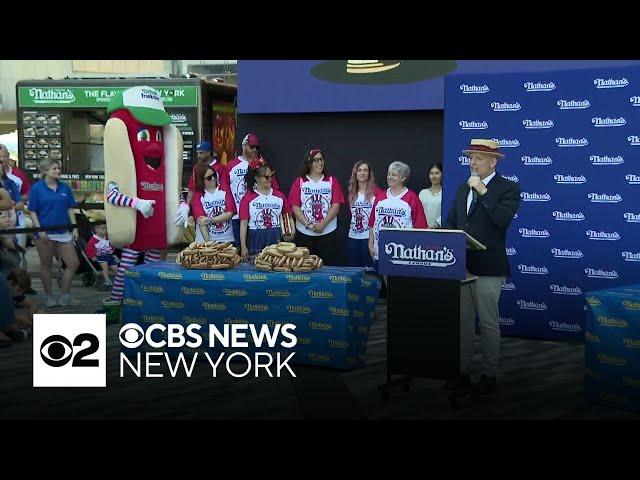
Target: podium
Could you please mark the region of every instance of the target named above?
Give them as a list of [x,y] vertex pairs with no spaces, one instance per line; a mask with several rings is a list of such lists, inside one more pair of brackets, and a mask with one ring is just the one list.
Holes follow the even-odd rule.
[[[469,293],[463,287],[478,278],[468,274],[466,268],[466,250],[486,250],[485,246],[462,230],[430,229],[381,229],[379,239],[379,252],[378,273],[387,276],[387,366],[386,383],[378,387],[384,399],[389,399],[389,390],[402,385],[408,392],[410,380],[415,377],[442,379],[455,378],[460,372],[460,325],[461,311],[470,299],[463,297]],[[400,379],[392,380],[392,375],[402,375]]]

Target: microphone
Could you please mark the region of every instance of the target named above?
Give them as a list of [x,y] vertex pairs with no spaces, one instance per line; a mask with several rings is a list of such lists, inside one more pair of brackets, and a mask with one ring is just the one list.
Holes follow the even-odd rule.
[[[476,202],[477,200],[478,193],[476,189],[471,188],[473,201]],[[479,174],[476,172],[474,170],[471,174],[472,177],[479,177]]]

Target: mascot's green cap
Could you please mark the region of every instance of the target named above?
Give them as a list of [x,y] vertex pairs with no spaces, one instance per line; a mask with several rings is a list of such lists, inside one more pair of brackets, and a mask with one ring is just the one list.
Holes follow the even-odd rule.
[[107,109],[107,114],[119,109],[125,109],[131,112],[134,118],[142,123],[153,126],[165,126],[171,124],[171,118],[164,109],[164,105],[157,90],[151,87],[145,86],[137,86],[128,89],[111,97]]

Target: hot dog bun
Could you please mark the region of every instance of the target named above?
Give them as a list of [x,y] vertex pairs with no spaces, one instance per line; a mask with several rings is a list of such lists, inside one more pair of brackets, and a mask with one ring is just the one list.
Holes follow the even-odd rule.
[[184,235],[184,226],[175,224],[175,219],[180,205],[179,201],[181,188],[181,174],[183,166],[183,140],[180,132],[174,124],[163,127],[165,175],[165,190],[167,237],[167,243],[169,246],[177,244],[181,242]]

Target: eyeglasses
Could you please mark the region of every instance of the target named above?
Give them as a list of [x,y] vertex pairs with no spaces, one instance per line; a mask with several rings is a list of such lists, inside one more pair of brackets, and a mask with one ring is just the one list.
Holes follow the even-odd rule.
[[210,181],[214,179],[215,177],[215,175],[211,174],[213,175],[206,176],[203,178],[207,181]]

